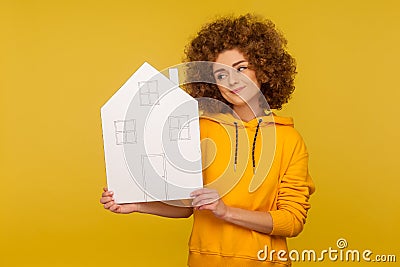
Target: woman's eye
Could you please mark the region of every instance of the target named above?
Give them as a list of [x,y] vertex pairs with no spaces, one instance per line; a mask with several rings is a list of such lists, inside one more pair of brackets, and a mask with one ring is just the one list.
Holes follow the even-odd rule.
[[222,80],[226,78],[228,76],[225,74],[219,74],[215,77],[219,80]]
[[240,72],[241,72],[247,69],[247,67],[245,66],[242,66],[238,67],[237,71]]

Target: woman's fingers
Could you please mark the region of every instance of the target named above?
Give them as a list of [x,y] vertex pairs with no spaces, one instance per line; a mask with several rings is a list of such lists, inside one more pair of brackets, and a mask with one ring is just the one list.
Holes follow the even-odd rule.
[[[102,197],[100,199],[100,203],[105,205],[105,209],[106,208],[106,204],[107,204],[114,201],[113,194],[113,192],[112,191],[108,191],[108,190],[106,187],[102,189],[105,191],[102,193]],[[109,207],[108,204],[107,206]]]
[[200,194],[195,197],[192,202],[192,205],[195,206],[199,206],[207,204],[209,204],[218,200],[219,198],[219,197],[218,193],[214,192],[209,192],[201,194]]
[[110,202],[106,202],[104,205],[104,208],[107,209],[108,209],[112,206],[116,204],[115,203],[114,201],[108,201]]
[[103,197],[112,196],[114,193],[111,191],[106,191],[102,193],[102,195]]
[[114,205],[118,205],[113,201],[115,200],[110,200],[112,201],[109,201],[104,204],[104,208],[109,209],[111,209],[109,208],[113,206]]
[[192,204],[194,207],[194,209],[201,210],[209,210],[213,212],[217,217],[221,217],[225,216],[227,208],[226,207],[219,194],[217,190],[205,188],[201,188],[203,189],[196,190],[191,193],[191,196],[194,197]]
[[105,203],[115,200],[111,197],[103,197],[100,199],[100,203],[103,204],[107,204]]
[[103,206],[104,208],[116,213],[129,213],[138,211],[139,204],[135,203],[129,204],[116,204],[113,195],[115,194],[111,191],[109,191],[107,187],[104,187],[103,190],[102,196],[100,199],[100,203],[104,205]]
[[[111,191],[108,191],[108,190],[104,192],[103,191],[102,196],[100,200],[101,203],[104,204],[112,200],[114,200],[113,198],[113,194],[115,194]],[[106,189],[105,187],[104,189]]]
[[109,210],[113,212],[120,213],[122,208],[122,206],[117,204],[113,201],[111,201],[104,204],[104,208]]
[[192,205],[196,208],[200,208],[211,204],[213,203],[209,201],[203,201],[205,202],[200,202],[196,204]]
[[206,199],[195,202],[193,202],[193,206],[197,207],[205,205],[211,204],[217,201],[215,200],[217,199],[213,199],[209,198],[211,199]]
[[190,197],[195,197],[199,195],[210,193],[212,193],[213,192],[218,194],[218,192],[214,189],[204,188],[199,189],[194,191],[190,194],[192,196]]
[[103,206],[104,208],[116,213],[120,213],[122,209],[122,206],[115,203],[114,201],[113,194],[115,194],[111,191],[109,191],[107,187],[104,187],[103,189],[102,196],[100,199],[100,203],[104,205]]

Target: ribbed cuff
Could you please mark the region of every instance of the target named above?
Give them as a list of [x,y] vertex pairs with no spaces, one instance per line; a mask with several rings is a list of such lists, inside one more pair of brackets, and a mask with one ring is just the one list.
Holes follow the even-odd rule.
[[291,236],[293,232],[293,224],[291,221],[292,219],[288,211],[280,210],[276,210],[278,211],[269,211],[273,221],[273,228],[271,234],[270,232],[271,235],[284,236]]

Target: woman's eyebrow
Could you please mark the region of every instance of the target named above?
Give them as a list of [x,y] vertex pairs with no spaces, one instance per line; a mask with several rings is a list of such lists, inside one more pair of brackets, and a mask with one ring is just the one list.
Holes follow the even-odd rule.
[[244,62],[248,62],[245,60],[241,60],[237,62],[233,64],[232,63],[232,67],[234,67]]
[[[244,62],[248,62],[245,60],[241,60],[237,62],[236,61],[233,65],[232,63],[232,67],[234,67]],[[214,73],[214,74],[221,71],[225,71],[227,70],[223,68],[219,68],[221,69],[218,69],[212,72]]]
[[219,68],[221,69],[218,69],[214,71],[213,70],[213,74],[217,73],[218,72],[225,71],[227,70],[223,68]]

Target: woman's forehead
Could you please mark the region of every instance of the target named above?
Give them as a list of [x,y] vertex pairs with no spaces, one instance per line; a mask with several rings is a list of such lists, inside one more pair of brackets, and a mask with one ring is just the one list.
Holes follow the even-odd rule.
[[237,49],[229,49],[231,50],[226,50],[222,52],[219,54],[218,55],[215,61],[217,63],[223,64],[231,66],[235,63],[243,60],[247,61],[243,53],[241,52]]

